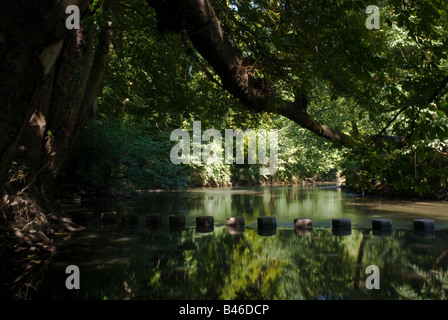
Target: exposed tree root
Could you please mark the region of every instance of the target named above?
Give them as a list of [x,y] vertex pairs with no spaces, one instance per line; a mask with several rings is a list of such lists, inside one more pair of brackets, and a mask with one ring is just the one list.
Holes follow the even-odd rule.
[[37,288],[37,279],[30,276],[47,264],[56,252],[55,239],[70,238],[74,231],[82,229],[69,218],[61,214],[56,208],[54,212],[47,213],[30,194],[25,193],[18,196],[5,196],[2,200],[2,218],[0,228],[0,268],[0,299],[26,299],[33,288]]

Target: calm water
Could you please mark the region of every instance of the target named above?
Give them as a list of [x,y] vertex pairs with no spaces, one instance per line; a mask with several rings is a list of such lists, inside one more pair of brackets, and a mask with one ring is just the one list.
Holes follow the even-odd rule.
[[[448,299],[448,204],[427,201],[387,200],[376,198],[364,198],[329,187],[305,188],[292,186],[275,188],[215,189],[147,193],[133,200],[111,204],[101,210],[115,210],[120,215],[127,212],[138,212],[139,226],[125,227],[119,224],[104,226],[100,223],[99,214],[89,222],[86,229],[58,247],[58,253],[54,259],[42,272],[40,285],[33,299],[304,299]],[[67,290],[65,286],[65,268],[69,265],[78,265],[81,276],[80,290]],[[274,235],[266,236],[258,234],[257,219],[261,216],[276,216],[278,227]],[[331,219],[341,217],[352,218],[351,235],[341,236],[332,235]],[[372,235],[371,219],[392,218],[393,230],[389,236]],[[380,272],[380,290],[368,290],[364,284],[368,275],[364,272],[368,265],[378,265]],[[431,218],[436,220],[436,230],[432,233],[414,234],[412,220],[418,218]],[[212,232],[198,232],[195,227],[195,217],[211,214],[216,219]],[[227,217],[245,216],[246,227],[242,233],[230,233],[225,225]],[[169,229],[168,216],[172,214],[186,215],[187,230],[174,232]],[[313,232],[296,234],[293,227],[294,218],[313,218]],[[145,214],[158,213],[163,215],[163,222],[160,228],[147,228],[145,222]]]

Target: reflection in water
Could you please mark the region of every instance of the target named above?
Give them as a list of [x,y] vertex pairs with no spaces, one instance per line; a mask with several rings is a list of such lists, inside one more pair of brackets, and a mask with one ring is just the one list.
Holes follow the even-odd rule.
[[[412,219],[422,217],[422,212],[414,215],[409,203],[401,207],[399,200],[392,211],[378,210],[379,200],[347,197],[338,189],[318,189],[308,190],[286,187],[284,188],[220,189],[150,194],[135,201],[121,204],[112,208],[120,214],[138,212],[140,225],[126,228],[122,225],[102,226],[95,220],[69,242],[61,244],[56,257],[41,274],[42,280],[34,299],[446,299],[448,294],[448,231],[443,227],[447,221],[440,220],[443,215],[437,215],[435,231],[420,234],[412,230]],[[67,290],[65,286],[65,267],[71,264],[78,265],[81,273],[81,290]],[[369,290],[364,286],[367,275],[364,271],[368,265],[378,265],[380,272],[380,290]],[[374,234],[370,227],[372,217],[387,217],[393,220],[393,229],[386,234]],[[331,227],[331,218],[344,217],[353,219],[353,228],[344,234],[335,234]],[[278,228],[270,230],[257,229],[256,219],[261,216],[276,216]],[[186,215],[187,227],[183,230],[170,229],[168,219],[171,214]],[[215,225],[209,230],[196,230],[195,223],[196,216],[213,216]],[[162,214],[162,223],[157,229],[145,227],[145,214]],[[313,229],[294,229],[293,220],[302,217],[313,218]],[[232,216],[245,216],[246,228],[226,227],[226,219]]]
[[195,225],[195,217],[213,215],[217,224],[225,224],[227,218],[234,216],[245,216],[246,225],[256,225],[258,217],[275,216],[279,225],[286,227],[293,227],[293,221],[297,218],[312,218],[314,227],[331,227],[331,218],[351,218],[353,227],[370,228],[372,219],[379,218],[387,218],[392,219],[393,228],[408,229],[413,229],[412,220],[418,218],[430,218],[436,220],[436,228],[448,228],[447,203],[428,201],[416,201],[395,199],[364,198],[342,192],[340,188],[301,188],[289,186],[291,187],[256,188],[244,189],[235,188],[209,189],[200,189],[178,192],[169,192],[149,193],[132,204],[135,208],[121,207],[113,207],[118,212],[136,211],[143,215],[150,213],[175,214],[186,215],[188,224]]

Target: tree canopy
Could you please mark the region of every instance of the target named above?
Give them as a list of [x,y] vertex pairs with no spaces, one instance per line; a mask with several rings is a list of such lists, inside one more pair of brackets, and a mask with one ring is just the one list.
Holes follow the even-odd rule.
[[[290,182],[324,173],[345,175],[348,185],[364,190],[386,185],[388,190],[403,190],[423,194],[446,187],[447,178],[447,52],[447,3],[443,1],[381,1],[376,4],[379,28],[367,28],[366,21],[371,15],[367,1],[233,1],[203,0],[167,1],[157,0],[120,2],[96,0],[92,2],[79,1],[82,19],[81,30],[64,30],[60,6],[42,8],[40,17],[49,12],[56,18],[34,39],[37,46],[56,49],[58,63],[53,65],[56,83],[48,106],[35,108],[28,98],[32,91],[8,100],[6,119],[13,119],[13,110],[20,99],[29,104],[26,112],[21,112],[23,132],[4,125],[2,168],[8,169],[2,180],[21,190],[36,182],[43,193],[55,177],[78,182],[93,187],[176,188],[199,185]],[[201,121],[204,128],[276,129],[280,131],[279,169],[275,177],[259,177],[258,165],[174,166],[168,158],[170,148],[169,133],[176,128],[191,130],[193,121]],[[36,78],[20,72],[18,63],[15,78],[29,89]],[[17,35],[5,19],[3,29]],[[24,136],[37,135],[37,145]],[[46,122],[39,122],[38,111],[44,116]],[[55,47],[58,38],[64,42],[62,47]],[[54,37],[45,37],[51,28]],[[45,124],[26,127],[32,122]],[[37,58],[30,52],[26,59]],[[60,105],[70,105],[64,112]]]
[[[281,128],[280,170],[276,181],[315,176],[318,172],[341,169],[351,185],[367,190],[377,183],[386,183],[395,190],[414,190],[422,194],[446,185],[447,120],[446,87],[448,82],[447,61],[447,14],[445,1],[382,1],[379,5],[380,29],[368,29],[366,25],[368,3],[364,1],[245,1],[132,1],[124,5],[103,3],[96,15],[114,19],[112,44],[108,69],[99,98],[97,121],[118,121],[142,130],[152,136],[181,127],[191,130],[192,120],[200,120],[207,128]],[[202,168],[200,181],[221,184],[233,179],[229,168]],[[259,180],[245,168],[247,176],[241,180]],[[191,185],[188,179],[171,185]],[[163,144],[168,140],[166,135],[158,141]],[[153,152],[151,158],[156,159],[160,153]]]

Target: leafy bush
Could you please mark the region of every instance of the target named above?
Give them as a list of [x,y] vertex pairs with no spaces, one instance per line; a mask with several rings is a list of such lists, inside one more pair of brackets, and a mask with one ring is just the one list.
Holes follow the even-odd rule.
[[169,135],[164,133],[154,134],[148,134],[148,127],[143,124],[133,124],[131,128],[124,121],[111,120],[103,123],[96,121],[91,121],[79,138],[75,146],[71,157],[67,164],[65,172],[66,178],[71,175],[71,180],[93,189],[122,190],[147,189],[159,188],[168,189],[174,189],[186,187],[188,182],[188,176],[184,173],[188,168],[172,164],[169,155],[171,149]]

